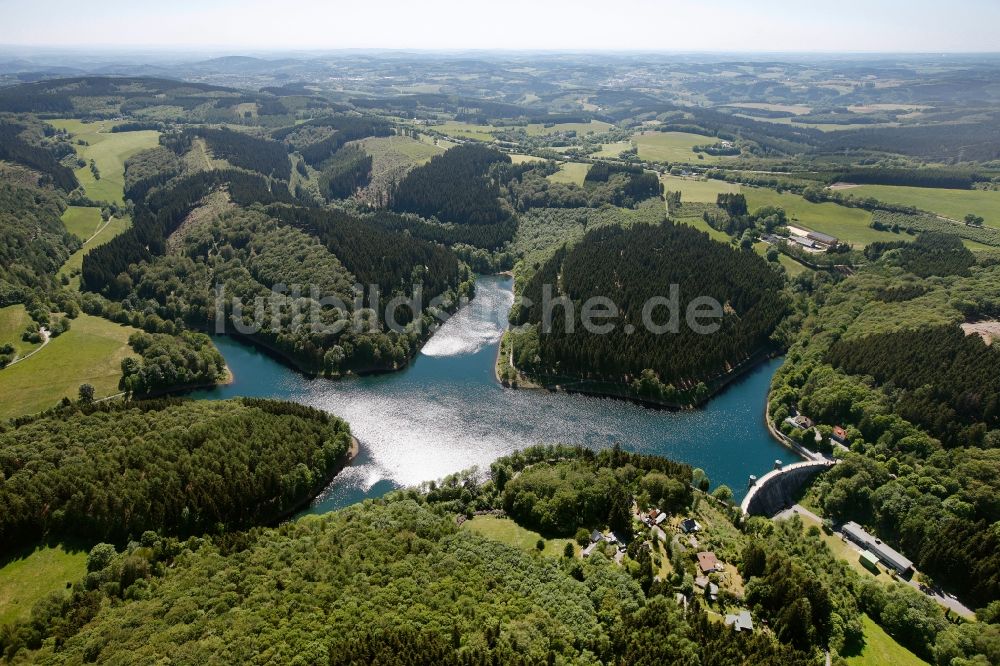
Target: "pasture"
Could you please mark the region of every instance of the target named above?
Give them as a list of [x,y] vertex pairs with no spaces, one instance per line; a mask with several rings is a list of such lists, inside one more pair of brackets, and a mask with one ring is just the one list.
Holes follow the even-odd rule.
[[715,144],[719,141],[714,137],[682,132],[646,132],[633,136],[632,143],[638,147],[638,156],[641,160],[676,163],[698,163],[709,164],[734,160],[730,157],[720,157],[695,153],[692,148],[699,145]]
[[434,156],[443,153],[444,149],[438,146],[402,135],[395,135],[386,137],[373,137],[364,139],[358,142],[361,148],[376,160],[397,155],[403,156],[409,161],[417,165],[424,164]]
[[1000,191],[968,190],[878,185],[864,185],[843,190],[843,194],[860,198],[871,197],[885,202],[916,207],[961,222],[966,215],[971,213],[983,217],[985,226],[1000,228]]
[[[96,201],[123,202],[124,174],[124,161],[139,151],[157,146],[159,133],[155,131],[144,131],[111,133],[110,129],[114,123],[108,122],[85,122],[77,120],[52,120],[48,122],[57,128],[67,130],[72,136],[74,142],[80,138],[90,145],[74,145],[77,155],[89,164],[76,170],[76,175],[88,197]],[[94,160],[101,178],[96,180],[89,166],[90,160]]]
[[16,304],[0,308],[0,347],[9,344],[13,346],[18,357],[22,357],[38,347],[39,345],[23,341],[21,335],[32,321],[23,304]]
[[718,194],[727,193],[739,193],[741,189],[740,185],[719,180],[711,179],[686,178],[677,176],[667,175],[660,177],[666,191],[681,191],[681,202],[700,203],[716,203]]
[[86,573],[87,554],[82,551],[69,551],[61,547],[42,546],[32,551],[26,551],[5,559],[0,567],[0,626],[19,620],[28,619],[34,604],[50,594],[66,591],[69,584],[81,580]]
[[69,232],[84,241],[88,240],[99,230],[103,223],[100,209],[95,207],[68,206],[61,218],[64,225]]
[[549,557],[564,557],[565,543],[574,543],[574,555],[579,556],[580,548],[572,539],[545,539],[538,533],[520,526],[508,518],[499,518],[492,516],[478,516],[463,523],[463,527],[482,536],[528,552],[538,552],[536,546],[539,539],[543,540],[545,544],[542,554]]
[[618,142],[603,144],[600,151],[594,153],[594,157],[605,158],[616,158],[620,157],[621,153],[625,151],[630,150],[633,146],[631,141],[626,141],[622,142]]
[[89,383],[95,387],[95,397],[100,398],[118,393],[118,384],[121,374],[121,361],[132,353],[127,338],[138,329],[120,325],[98,317],[81,314],[71,322],[70,330],[53,339],[38,353],[24,361],[0,370],[0,395],[5,396],[0,406],[0,419],[38,412],[56,405],[63,397],[77,398],[80,384]]
[[490,125],[473,124],[455,121],[447,121],[442,124],[430,126],[428,129],[434,130],[448,136],[464,139],[468,139],[487,142],[492,142],[495,138],[492,133],[498,129]]
[[591,164],[583,163],[567,162],[561,164],[559,171],[546,177],[552,182],[569,183],[583,186],[585,178],[590,168]]
[[848,666],[882,666],[888,664],[895,666],[928,666],[927,663],[898,643],[867,615],[861,615],[864,637],[864,644],[856,646],[845,646],[843,655]]
[[567,132],[575,132],[579,136],[596,133],[605,132],[613,127],[611,124],[601,121],[593,120],[588,123],[557,123],[550,125],[538,123],[528,124],[525,129],[529,136],[541,136]]
[[860,247],[879,240],[891,241],[900,239],[898,235],[870,228],[871,213],[862,209],[850,208],[829,202],[813,203],[794,193],[779,193],[770,189],[747,187],[742,189],[747,199],[749,210],[752,212],[764,206],[776,206],[784,209],[791,223],[797,223],[810,229],[832,235],[844,242]]

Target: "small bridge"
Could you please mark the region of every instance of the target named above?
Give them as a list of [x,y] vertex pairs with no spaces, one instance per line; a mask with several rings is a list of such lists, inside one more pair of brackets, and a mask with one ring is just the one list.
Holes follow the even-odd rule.
[[824,459],[814,459],[783,466],[770,472],[755,482],[741,503],[740,507],[744,515],[760,515],[771,516],[793,503],[795,492],[810,478],[834,465],[835,461]]

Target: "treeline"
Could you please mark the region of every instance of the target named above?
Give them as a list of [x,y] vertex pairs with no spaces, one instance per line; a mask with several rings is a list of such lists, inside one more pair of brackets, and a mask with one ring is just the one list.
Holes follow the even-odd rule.
[[125,161],[124,186],[124,193],[125,199],[138,203],[143,201],[150,190],[164,185],[183,171],[183,165],[179,157],[172,151],[165,147],[161,146],[139,152]]
[[981,444],[987,431],[1000,428],[1000,350],[988,345],[977,335],[967,335],[956,325],[914,330],[906,330],[871,335],[848,341],[839,341],[831,347],[827,357],[832,366],[850,374],[871,376],[881,385],[891,384],[896,387],[894,410],[908,420],[921,426],[949,446]]
[[328,481],[349,446],[350,433],[346,423],[326,413],[298,405],[258,399],[211,402],[168,400],[70,405],[40,416],[21,419],[0,429],[0,468],[5,482],[0,485],[0,541],[6,550],[44,538],[124,542],[149,530],[178,535],[199,534],[225,527],[240,528],[272,521],[300,505]]
[[110,131],[113,133],[151,130],[158,131],[162,131],[165,127],[164,123],[156,121],[128,121],[113,125]]
[[880,151],[920,157],[941,161],[987,162],[1000,159],[1000,124],[995,114],[991,117],[983,118],[981,122],[944,123],[895,127],[870,128],[826,133],[817,144],[826,151],[841,152],[848,150]]
[[361,217],[365,221],[389,232],[402,232],[412,237],[449,246],[464,244],[488,250],[498,250],[513,239],[518,227],[518,222],[513,218],[494,224],[448,224],[432,222],[411,214],[399,214],[388,211],[377,211]]
[[327,197],[331,199],[339,199],[346,198],[352,195],[360,188],[368,184],[371,175],[372,157],[359,148],[352,145],[339,150],[323,164],[323,169],[319,177],[320,191]]
[[[593,230],[570,249],[561,249],[537,271],[525,287],[522,295],[531,302],[528,307],[516,307],[511,316],[513,324],[531,324],[531,329],[517,336],[514,354],[517,367],[545,375],[568,375],[583,379],[628,383],[645,370],[652,370],[664,383],[680,382],[679,388],[718,377],[762,348],[785,311],[785,303],[781,293],[781,277],[759,256],[712,241],[706,234],[686,225],[667,222],[657,225],[637,225],[626,230],[614,226]],[[725,309],[721,317],[710,322],[720,327],[713,335],[700,335],[682,320],[692,299],[705,296],[713,298]],[[580,305],[592,297],[610,297],[618,310],[617,316],[600,318],[599,325],[612,325],[611,333],[601,334],[584,330]],[[672,310],[676,310],[676,330],[660,335],[644,326],[642,311],[650,299],[670,297],[672,284],[680,291],[676,303],[662,309],[652,319],[656,326],[668,325]],[[548,285],[554,299],[565,295],[575,306],[568,317],[562,305],[553,307],[550,332],[543,330],[543,290]]]
[[952,189],[971,189],[977,181],[985,179],[977,173],[960,169],[907,168],[895,167],[857,167],[850,169],[839,171],[828,179],[829,183],[844,182],[858,184],[872,184]]
[[284,206],[273,206],[267,210],[277,219],[318,238],[364,286],[378,285],[384,299],[396,293],[412,295],[414,284],[422,286],[423,302],[425,306],[434,298],[459,287],[460,275],[458,260],[452,252],[441,246],[403,234],[380,230],[362,219],[345,211],[312,209]]
[[224,378],[226,369],[225,361],[206,334],[189,331],[181,331],[174,335],[142,333],[135,333],[129,337],[129,344],[140,357],[140,362],[131,356],[122,360],[122,376],[118,387],[130,396],[144,396],[163,391],[212,385]]
[[57,158],[49,148],[31,143],[22,137],[27,128],[22,124],[4,119],[0,119],[0,160],[6,160],[24,165],[42,173],[44,177],[56,187],[68,193],[80,186],[72,169],[62,165]]
[[260,138],[241,132],[234,131],[227,128],[217,129],[199,127],[184,129],[181,146],[190,146],[190,139],[197,136],[203,138],[216,158],[225,160],[234,166],[243,168],[287,181],[291,178],[291,164],[284,146],[279,142],[268,139]]
[[[0,305],[6,305],[3,301],[10,300],[4,294],[11,290],[18,292],[38,288],[48,289],[55,286],[54,276],[73,251],[80,247],[80,241],[66,231],[61,219],[64,207],[60,199],[51,192],[6,182],[0,182]],[[11,296],[12,302],[22,300]]]
[[404,177],[391,197],[391,208],[399,212],[409,212],[428,218],[434,217],[441,221],[459,224],[497,224],[509,218],[511,214],[501,205],[499,183],[489,175],[494,164],[511,164],[510,156],[473,143],[448,149],[444,154],[433,157],[428,163],[412,170]]
[[874,210],[871,227],[877,230],[897,233],[904,232],[913,234],[921,232],[931,232],[942,233],[996,247],[1000,247],[1000,229],[983,226],[974,226],[956,223],[941,219],[936,215],[929,213],[909,213],[891,212],[883,210]]
[[[388,136],[392,134],[391,126],[383,120],[366,117],[341,116],[309,121],[308,126],[333,128],[334,132],[326,138],[301,148],[300,153],[305,161],[313,167],[320,168],[322,164],[336,153],[348,142],[374,136]],[[271,134],[276,138],[280,139],[288,136],[282,131]],[[301,126],[294,126],[291,130],[299,130]]]

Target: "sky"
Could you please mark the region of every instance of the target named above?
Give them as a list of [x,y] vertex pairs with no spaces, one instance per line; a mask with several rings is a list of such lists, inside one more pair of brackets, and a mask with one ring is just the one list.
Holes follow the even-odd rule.
[[1000,0],[842,0],[820,3],[813,0],[325,0],[175,0],[156,2],[137,0],[0,0],[0,45],[114,49],[144,48],[294,50],[358,48],[421,49],[641,50],[697,52],[1000,52]]

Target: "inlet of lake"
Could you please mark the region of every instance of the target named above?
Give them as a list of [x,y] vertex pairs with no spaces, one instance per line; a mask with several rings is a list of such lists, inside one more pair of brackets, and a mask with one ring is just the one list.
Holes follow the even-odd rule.
[[796,456],[773,439],[765,426],[764,411],[769,382],[782,360],[768,360],[737,380],[700,410],[660,411],[624,401],[555,392],[504,388],[495,378],[494,367],[498,345],[513,300],[512,280],[498,275],[478,278],[475,299],[437,330],[411,365],[399,372],[341,380],[309,379],[253,347],[226,336],[214,338],[235,378],[231,384],[196,392],[194,398],[220,399],[238,396],[268,397],[289,400],[321,408],[347,420],[362,446],[360,454],[311,505],[309,512],[321,513],[475,466],[487,470],[492,461],[515,450],[539,443],[581,444],[596,449],[620,444],[623,449],[664,456],[705,470],[714,486],[727,484],[739,500],[745,494],[749,475],[761,476],[772,469],[775,459],[793,460]]

